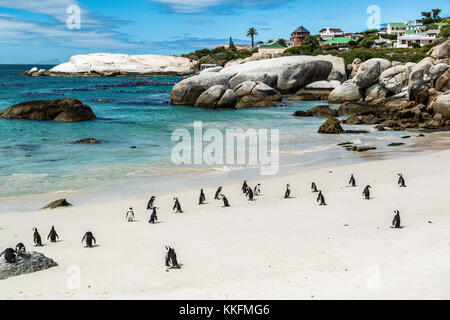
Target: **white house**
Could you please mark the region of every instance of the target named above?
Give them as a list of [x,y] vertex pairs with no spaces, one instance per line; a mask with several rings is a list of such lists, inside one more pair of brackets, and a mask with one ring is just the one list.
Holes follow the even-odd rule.
[[422,22],[421,20],[412,20],[402,23],[389,23],[386,31],[388,34],[400,36],[407,34],[415,34],[422,33],[426,28]]
[[411,34],[412,33],[422,33],[422,31],[426,29],[426,27],[422,22],[421,20],[413,20],[405,23],[406,25],[406,32]]
[[339,28],[338,28],[327,27],[320,30],[319,33],[322,39],[325,41],[332,39],[336,37],[340,37],[344,36],[344,32]]
[[427,45],[432,43],[436,41],[436,37],[431,37],[424,34],[407,34],[409,35],[400,36],[398,37],[397,42],[394,47],[397,48],[407,48],[411,47],[413,43],[417,43],[421,46]]
[[388,34],[400,36],[406,33],[406,24],[404,23],[388,23],[387,29],[386,31]]

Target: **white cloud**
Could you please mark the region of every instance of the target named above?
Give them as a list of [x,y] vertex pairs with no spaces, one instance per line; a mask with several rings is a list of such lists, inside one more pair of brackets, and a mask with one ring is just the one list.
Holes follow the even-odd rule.
[[192,13],[199,13],[208,11],[212,8],[223,5],[232,8],[264,7],[270,7],[275,6],[292,1],[292,0],[225,0],[149,0],[147,1],[160,3],[164,5],[173,11],[177,13],[191,14]]

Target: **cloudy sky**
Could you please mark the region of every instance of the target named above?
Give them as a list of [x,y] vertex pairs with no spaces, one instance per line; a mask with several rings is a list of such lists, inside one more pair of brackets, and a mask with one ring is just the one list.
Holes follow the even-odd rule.
[[[436,8],[442,8],[442,16],[450,16],[449,0],[400,0],[339,0],[207,0],[31,0],[0,0],[0,63],[37,63],[65,61],[74,54],[97,52],[111,52],[135,54],[156,54],[177,55],[206,47],[210,48],[228,41],[229,36],[233,37],[235,43],[247,43],[246,30],[250,27],[255,27],[259,33],[256,40],[287,38],[294,29],[301,25],[316,34],[322,27],[329,26],[341,27],[344,31],[355,32],[367,29],[368,7],[374,4],[380,8],[381,23],[401,21],[420,17],[420,12]],[[81,8],[80,15],[80,29],[68,28],[67,21],[75,12],[67,8]]]

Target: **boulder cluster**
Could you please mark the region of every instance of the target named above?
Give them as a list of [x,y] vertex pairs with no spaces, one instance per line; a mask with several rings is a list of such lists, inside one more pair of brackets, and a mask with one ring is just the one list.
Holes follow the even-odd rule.
[[343,104],[338,112],[340,116],[350,116],[346,121],[347,124],[380,124],[380,127],[388,127],[398,130],[409,128],[436,128],[450,125],[450,40],[435,47],[429,52],[429,56],[418,63],[405,63],[393,62],[383,59],[375,58],[362,62],[357,58],[351,65],[347,65],[348,79],[331,91],[328,97],[329,104]]
[[0,280],[2,280],[15,276],[32,273],[48,269],[59,265],[55,261],[47,257],[41,253],[35,252],[29,252],[18,256],[16,262],[12,263],[8,263],[4,261],[0,261]]
[[207,69],[197,75],[185,79],[176,84],[172,90],[170,98],[173,105],[185,105],[209,108],[242,108],[274,106],[280,102],[284,94],[292,94],[311,83],[323,80],[334,81],[340,81],[346,78],[344,59],[332,56],[294,56],[252,61],[244,63],[234,63],[224,68],[220,67]]

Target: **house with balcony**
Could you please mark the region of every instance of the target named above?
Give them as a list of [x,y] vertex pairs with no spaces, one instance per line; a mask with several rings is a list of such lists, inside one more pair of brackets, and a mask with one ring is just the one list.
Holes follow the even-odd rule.
[[332,39],[336,37],[342,37],[344,36],[344,32],[339,28],[338,28],[327,27],[320,30],[319,33],[323,41],[331,40]]
[[407,27],[405,23],[388,23],[387,29],[386,30],[387,34],[395,35],[399,36],[404,35],[406,31],[406,27]]
[[411,34],[415,34],[422,33],[426,28],[426,27],[422,22],[421,20],[413,20],[405,23],[406,25],[406,33]]

